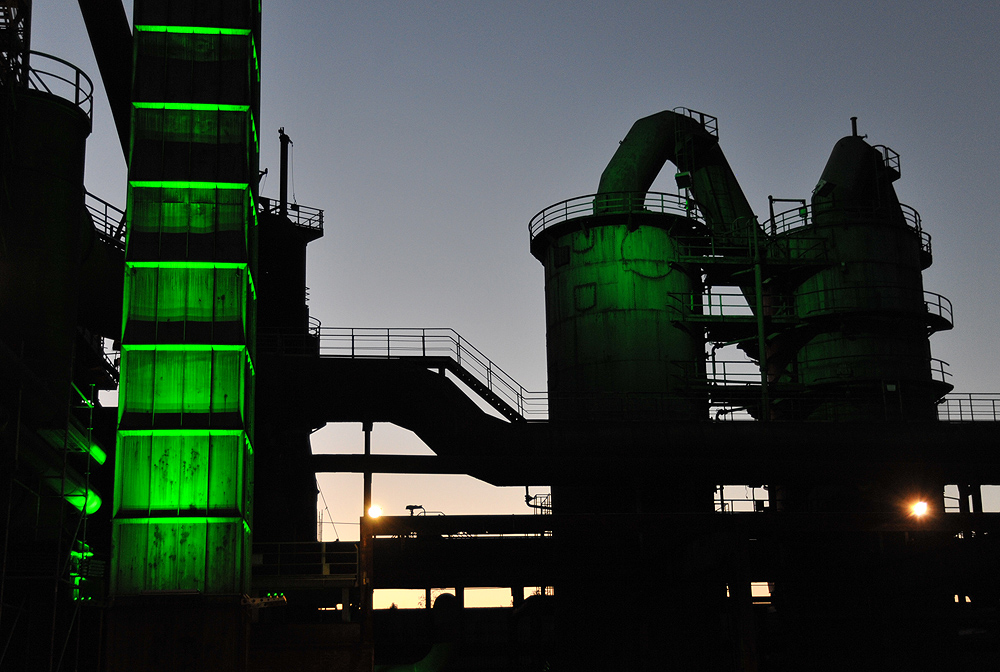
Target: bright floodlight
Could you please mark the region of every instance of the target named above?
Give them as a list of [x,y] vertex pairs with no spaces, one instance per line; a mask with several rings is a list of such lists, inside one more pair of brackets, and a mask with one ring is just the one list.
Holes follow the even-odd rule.
[[372,518],[379,518],[382,514],[382,510],[380,506],[376,505],[372,505],[368,511],[368,515]]
[[927,514],[928,510],[928,506],[927,502],[923,501],[916,501],[911,507],[912,514],[918,517],[921,517]]

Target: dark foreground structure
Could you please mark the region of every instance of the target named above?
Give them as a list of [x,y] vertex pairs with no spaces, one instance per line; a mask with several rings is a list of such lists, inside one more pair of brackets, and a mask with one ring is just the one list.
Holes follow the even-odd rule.
[[[545,208],[529,222],[530,251],[545,268],[549,392],[529,393],[453,331],[329,329],[310,318],[305,301],[306,247],[323,234],[323,211],[258,195],[260,3],[249,0],[135,0],[132,27],[116,0],[80,0],[129,167],[128,200],[124,211],[85,191],[84,159],[92,106],[91,80],[70,63],[30,51],[30,1],[0,5],[0,521],[0,670],[668,670],[996,669],[1000,661],[998,515],[983,512],[982,486],[1000,483],[997,396],[953,394],[943,363],[931,357],[929,335],[953,327],[950,301],[923,288],[921,273],[933,262],[930,240],[916,211],[897,202],[900,156],[852,130],[836,144],[810,200],[775,200],[764,222],[753,213],[721,151],[715,117],[679,107],[636,121],[601,176],[598,191]],[[542,515],[365,517],[360,543],[316,542],[317,472],[343,472],[372,473],[468,474],[496,485],[552,484],[551,498],[525,498]],[[393,423],[416,432],[435,456],[311,455],[309,434],[330,422]],[[374,610],[371,593],[378,588],[424,589],[456,588],[423,610]],[[510,587],[511,608],[465,609],[464,589]],[[667,163],[674,165],[678,194],[648,191]],[[118,407],[101,406],[97,392],[118,389]],[[289,138],[281,131],[283,178]]]

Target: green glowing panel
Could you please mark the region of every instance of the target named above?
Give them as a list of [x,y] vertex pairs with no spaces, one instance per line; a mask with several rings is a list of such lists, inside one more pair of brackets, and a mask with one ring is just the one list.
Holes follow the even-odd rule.
[[243,433],[175,432],[151,431],[147,433],[124,433],[119,434],[117,458],[122,474],[118,481],[115,496],[116,516],[126,511],[128,516],[161,514],[168,511],[182,512],[199,511],[209,515],[213,512],[245,514],[243,483],[247,480],[246,468],[249,443]]
[[245,376],[249,371],[246,347],[228,348],[221,346],[159,346],[155,349],[141,349],[125,345],[122,352],[122,393],[119,404],[123,413],[225,413],[242,412],[245,389]]
[[127,214],[129,218],[128,231],[166,233],[209,233],[219,231],[243,231],[251,215],[251,198],[247,183],[130,182]]
[[208,181],[199,181],[189,180],[185,181],[169,180],[130,180],[129,185],[142,188],[176,188],[201,189],[243,190],[248,188],[248,184],[244,182]]
[[206,593],[246,593],[248,586],[248,573],[244,569],[248,564],[250,542],[248,529],[243,519],[194,517],[160,518],[153,520],[116,520],[114,527],[115,570],[112,575],[112,592],[119,595],[161,590],[196,590]]
[[247,36],[251,35],[251,31],[247,29],[186,26],[146,25],[137,25],[133,28],[138,32],[153,32],[189,35],[236,35]]
[[249,105],[218,104],[200,103],[178,103],[156,102],[134,102],[133,107],[137,109],[166,110],[225,112],[249,113],[250,109]]
[[163,263],[158,265],[127,264],[126,274],[127,320],[133,320],[168,322],[177,321],[226,322],[244,321],[248,284],[245,264],[231,264],[225,265],[203,264],[196,265]]
[[642,226],[635,228],[614,224],[573,231],[554,239],[546,260],[546,307],[550,389],[560,396],[584,398],[604,394],[671,396],[690,396],[686,386],[697,377],[697,364],[703,357],[704,347],[700,333],[683,325],[699,277],[697,269],[688,269],[680,262],[681,250],[668,231],[658,227]]

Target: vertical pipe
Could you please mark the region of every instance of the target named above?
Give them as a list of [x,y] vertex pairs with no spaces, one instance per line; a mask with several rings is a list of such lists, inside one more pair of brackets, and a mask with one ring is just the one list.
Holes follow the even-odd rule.
[[372,518],[365,513],[361,518],[360,551],[360,606],[361,628],[361,652],[364,659],[358,669],[374,670],[373,643],[373,583],[372,579],[373,565],[373,535],[371,527]]
[[[364,473],[364,488],[363,493],[364,505],[363,516],[368,516],[368,512],[372,504],[371,498],[372,492],[372,474],[366,461],[366,467]],[[373,422],[363,422],[364,442],[364,453],[367,457],[371,455],[371,434],[373,426]]]
[[279,128],[280,154],[280,168],[279,183],[280,187],[279,198],[279,214],[282,218],[287,216],[288,168],[288,147],[292,143],[290,137],[285,134],[283,127]]
[[[362,645],[366,656],[373,651],[373,583],[372,579],[373,565],[373,537],[370,525],[371,517],[369,513],[371,506],[372,473],[366,463],[366,470],[364,474],[364,509],[361,521],[361,538],[362,566],[361,595],[362,629]],[[364,438],[364,455],[371,456],[371,433],[373,426],[373,422],[363,422]]]
[[958,484],[959,513],[968,515],[969,511],[970,486],[965,484]]
[[754,260],[755,292],[756,303],[755,307],[758,335],[758,363],[760,370],[761,398],[761,408],[760,421],[768,421],[770,416],[769,403],[767,349],[763,300],[762,258],[760,252],[758,233],[758,227],[754,225],[753,230]]

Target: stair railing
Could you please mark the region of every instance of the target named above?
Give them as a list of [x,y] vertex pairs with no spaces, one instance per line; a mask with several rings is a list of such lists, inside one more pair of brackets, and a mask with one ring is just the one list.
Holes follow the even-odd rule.
[[455,363],[456,373],[463,382],[474,388],[479,385],[526,419],[541,419],[547,416],[547,393],[529,391],[454,330],[449,328],[392,328],[320,327],[318,331],[320,340],[320,355],[332,357],[392,359],[411,357],[449,359]]

